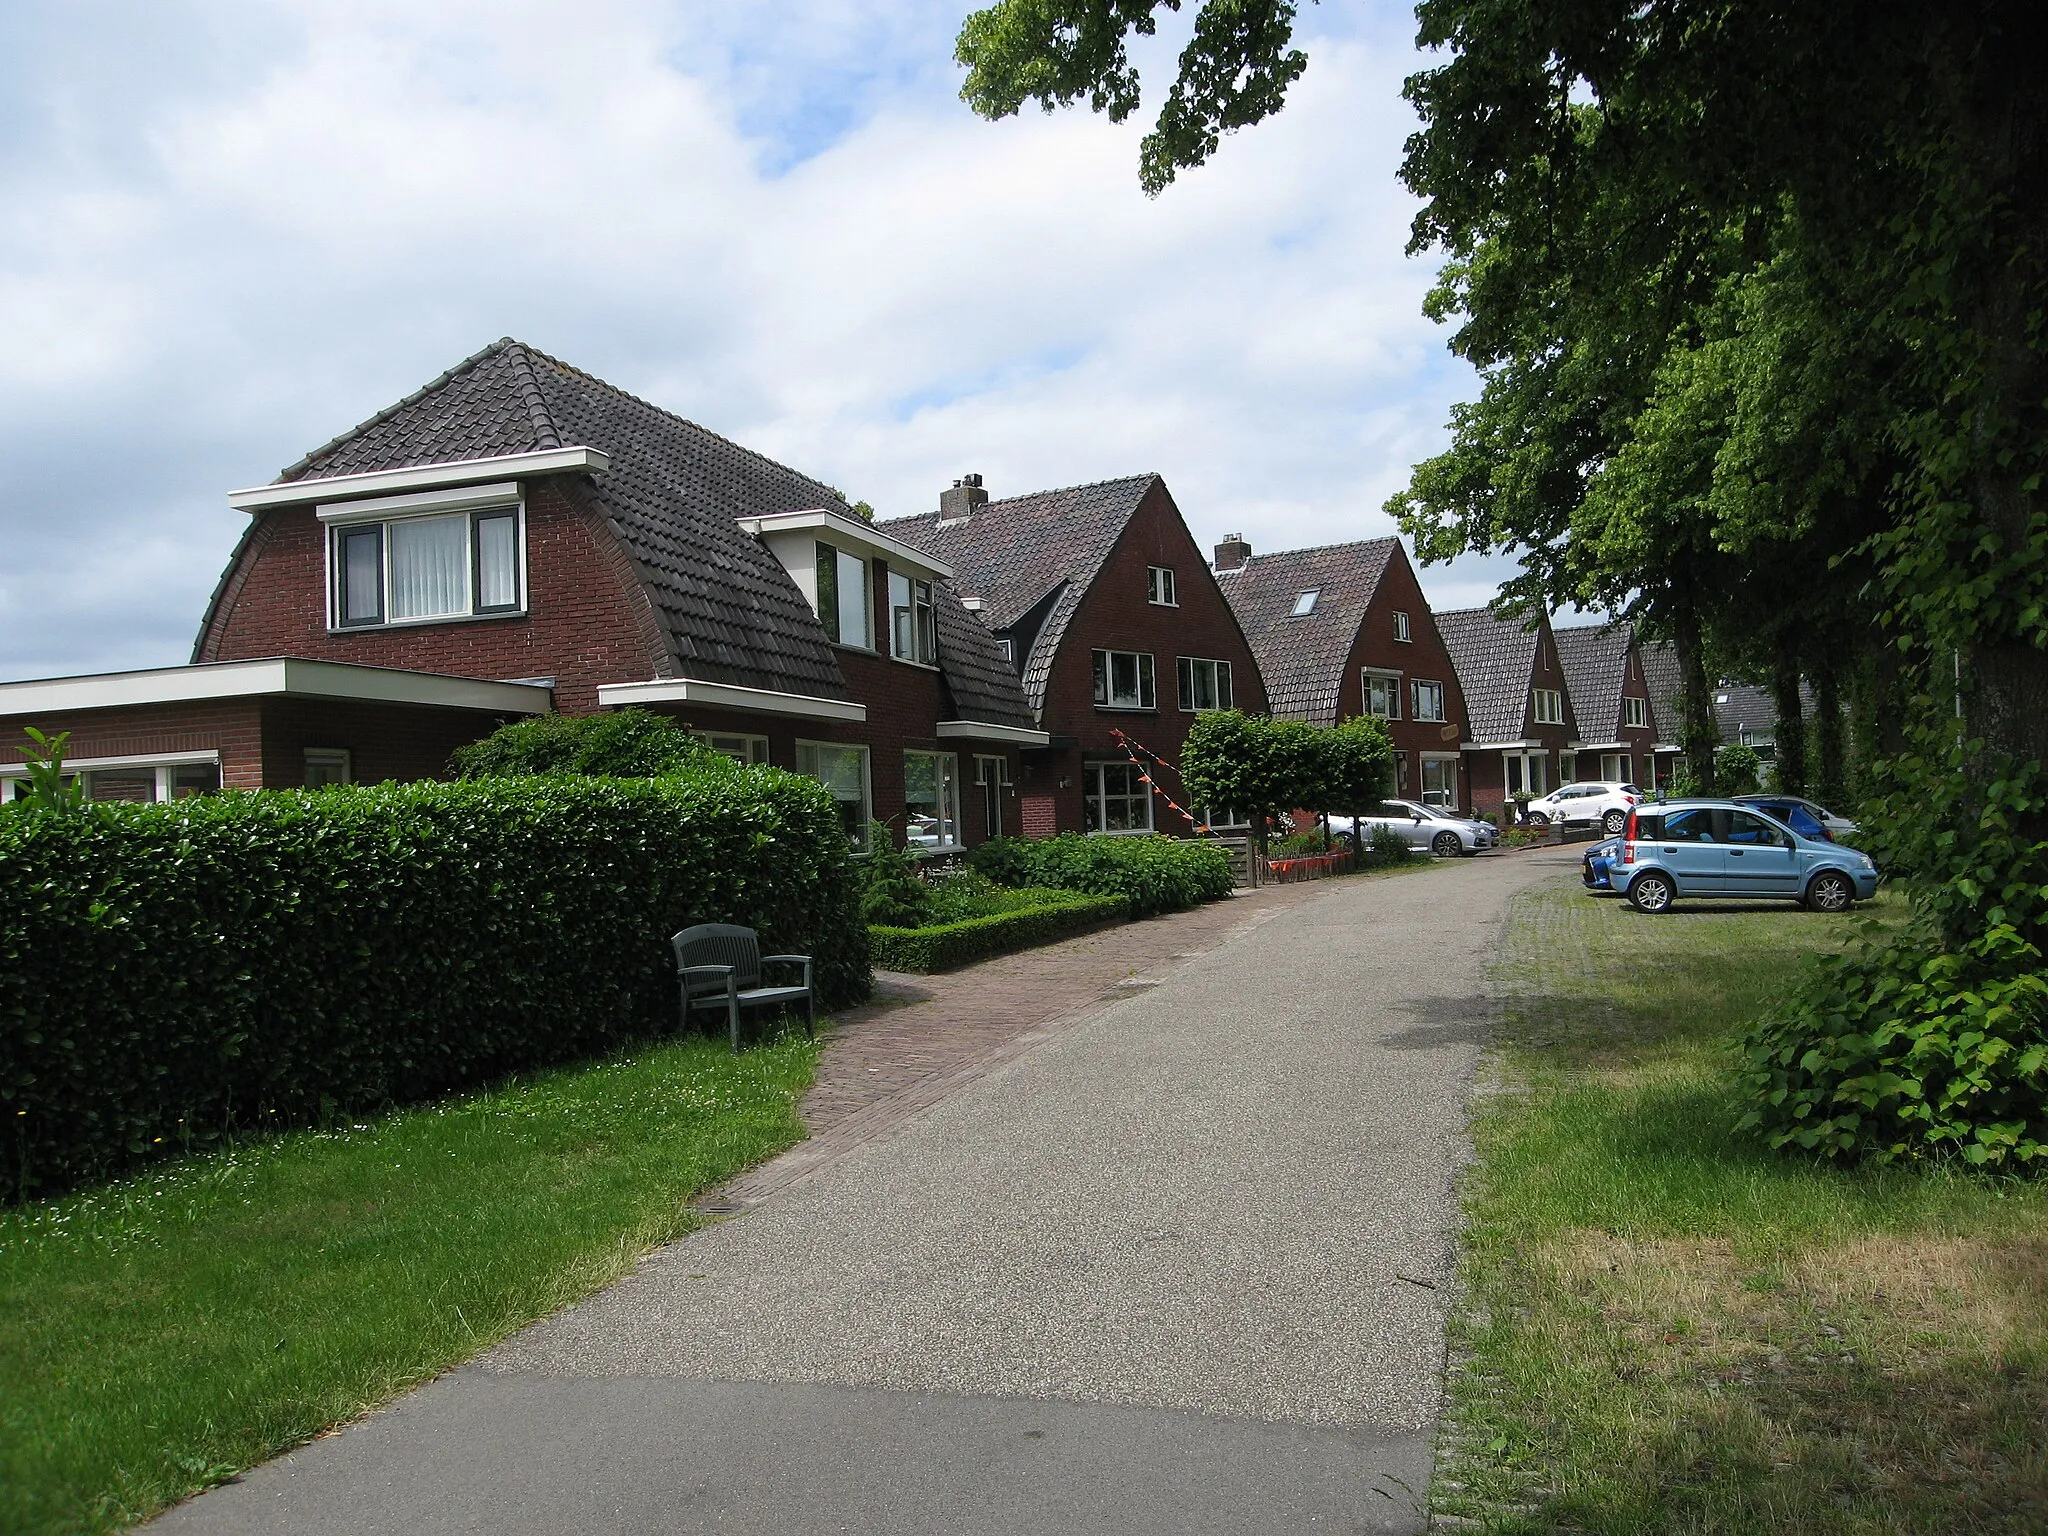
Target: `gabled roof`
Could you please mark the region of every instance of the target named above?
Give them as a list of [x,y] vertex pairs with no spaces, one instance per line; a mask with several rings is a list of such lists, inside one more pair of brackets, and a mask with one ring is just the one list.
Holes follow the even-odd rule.
[[1478,743],[1521,740],[1528,707],[1528,692],[1533,674],[1537,640],[1536,630],[1524,628],[1521,620],[1498,618],[1487,608],[1435,612],[1435,625],[1456,669],[1471,725],[1471,740]]
[[[1233,610],[1258,663],[1273,715],[1335,725],[1345,668],[1361,623],[1391,562],[1401,557],[1398,539],[1386,538],[1253,556],[1237,569],[1217,572],[1217,581]],[[1318,592],[1312,611],[1300,617],[1293,616],[1300,595],[1311,590]]]
[[930,512],[877,525],[954,567],[956,592],[982,600],[981,622],[998,634],[1010,629],[1048,597],[1058,591],[1021,667],[1025,697],[1034,713],[1042,709],[1052,663],[1068,623],[1141,502],[1159,479],[1155,473],[988,502],[959,517]]
[[1030,729],[1036,724],[1022,693],[1016,671],[1000,652],[994,635],[973,618],[947,583],[936,585],[935,618],[940,663],[953,711],[949,717]]
[[1644,678],[1651,702],[1656,742],[1663,744],[1679,743],[1683,726],[1683,674],[1675,649],[1668,641],[1644,641],[1639,646]]
[[1622,624],[1553,628],[1552,632],[1580,737],[1590,742],[1609,742],[1620,727],[1620,703],[1627,674],[1627,657],[1633,639],[1631,627]]

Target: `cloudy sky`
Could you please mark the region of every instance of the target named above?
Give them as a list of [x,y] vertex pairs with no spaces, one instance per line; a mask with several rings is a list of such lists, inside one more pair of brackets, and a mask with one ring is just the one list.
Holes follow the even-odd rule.
[[[1431,268],[1402,255],[1413,205],[1393,175],[1412,121],[1398,88],[1416,63],[1409,10],[1380,0],[1327,0],[1302,18],[1310,69],[1282,117],[1228,141],[1218,160],[1151,201],[1136,186],[1137,119],[1119,128],[1081,111],[986,124],[961,105],[951,43],[969,0],[76,0],[0,11],[0,679],[180,662],[242,522],[223,502],[503,334],[515,336],[899,515],[933,507],[939,488],[972,469],[999,495],[1158,469],[1204,544],[1237,530],[1265,550],[1387,533],[1381,503],[1443,439],[1447,409],[1473,382],[1418,310]],[[1439,607],[1484,601],[1498,568],[1467,561],[1423,573]],[[1154,103],[1178,41],[1165,36],[1140,54]]]

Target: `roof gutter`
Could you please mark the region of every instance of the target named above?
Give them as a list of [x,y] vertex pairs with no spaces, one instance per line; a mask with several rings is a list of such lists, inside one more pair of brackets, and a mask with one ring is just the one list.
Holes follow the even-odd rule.
[[449,487],[570,472],[603,473],[609,466],[610,456],[594,447],[576,446],[563,448],[308,479],[231,491],[227,498],[230,506],[251,514],[277,508],[373,496],[429,491]]
[[941,739],[964,738],[1014,744],[1026,748],[1045,748],[1051,743],[1050,733],[1040,730],[969,720],[950,720],[937,722],[935,733]]
[[603,685],[598,690],[599,705],[615,707],[664,703],[685,703],[740,712],[813,720],[859,723],[867,719],[867,707],[856,702],[746,687],[689,678],[675,678]]

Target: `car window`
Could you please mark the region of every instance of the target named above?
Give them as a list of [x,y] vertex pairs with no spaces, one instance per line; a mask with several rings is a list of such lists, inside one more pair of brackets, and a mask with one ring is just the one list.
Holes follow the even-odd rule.
[[1664,819],[1664,827],[1659,840],[1705,843],[1715,843],[1711,811],[1704,809],[1694,809],[1667,815]]
[[1761,817],[1742,811],[1729,811],[1726,840],[1733,844],[1755,846],[1783,846],[1785,842],[1782,832]]
[[1806,837],[1819,838],[1825,835],[1825,826],[1803,806],[1796,804],[1788,807],[1785,818],[1796,832]]
[[1663,816],[1658,814],[1638,812],[1636,819],[1635,835],[1640,840],[1656,841],[1663,836]]

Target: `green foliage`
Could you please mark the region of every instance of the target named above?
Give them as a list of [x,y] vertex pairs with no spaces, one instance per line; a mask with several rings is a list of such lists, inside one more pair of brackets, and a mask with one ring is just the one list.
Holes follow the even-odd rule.
[[[1179,10],[1181,0],[999,0],[966,18],[956,45],[956,58],[970,70],[960,95],[981,115],[995,120],[1015,114],[1026,100],[1037,99],[1047,111],[1086,99],[1092,109],[1121,123],[1141,104],[1140,81],[1126,48],[1129,35],[1154,36],[1158,9]],[[1256,123],[1280,110],[1288,89],[1306,67],[1306,56],[1289,46],[1296,12],[1295,0],[1201,0],[1190,41],[1179,56],[1178,70],[1154,129],[1141,143],[1140,177],[1146,192],[1156,194],[1172,181],[1177,170],[1201,165],[1217,149],[1221,134]]]
[[1093,895],[1060,891],[1018,893],[1030,902],[1011,910],[919,927],[870,926],[870,939],[874,965],[883,969],[921,973],[951,969],[983,958],[1049,943],[1084,929],[1123,919],[1129,915],[1129,899],[1119,895]]
[[85,805],[83,780],[74,775],[67,779],[63,771],[63,763],[70,732],[60,732],[52,738],[31,725],[23,729],[31,744],[24,755],[30,791],[24,803],[28,808],[48,813],[66,813],[80,809]]
[[1715,755],[1717,790],[1723,796],[1735,796],[1760,792],[1763,761],[1754,749],[1742,744],[1732,744],[1720,748]]
[[1362,716],[1345,720],[1325,734],[1322,742],[1321,801],[1314,809],[1352,813],[1377,807],[1390,791],[1393,781],[1393,747],[1387,722],[1376,717]]
[[1156,836],[1102,837],[1065,834],[1046,840],[994,839],[969,854],[970,866],[994,881],[1126,897],[1133,918],[1181,910],[1228,896],[1234,885],[1229,859],[1223,850],[1209,843]]
[[1276,817],[1292,809],[1333,810],[1363,809],[1378,803],[1392,777],[1392,747],[1383,721],[1358,719],[1333,730],[1298,721],[1248,715],[1239,711],[1216,711],[1199,714],[1182,747],[1179,772],[1196,805],[1237,810],[1253,817]]
[[48,1190],[232,1136],[429,1098],[530,1067],[577,1060],[676,1025],[671,932],[702,921],[740,922],[760,929],[764,950],[813,954],[821,1000],[840,1004],[866,993],[866,928],[857,918],[852,859],[828,794],[801,776],[712,765],[663,780],[531,778],[246,794],[99,808],[96,817],[0,817],[0,1125],[0,1190]]
[[861,915],[866,924],[911,927],[922,921],[930,900],[930,890],[918,875],[918,861],[907,849],[895,845],[882,823],[870,822],[869,851],[860,861]]
[[643,709],[632,708],[581,716],[545,715],[507,724],[480,741],[456,750],[451,763],[465,779],[552,774],[627,777],[655,777],[725,761],[671,719]]
[[1407,863],[1417,856],[1408,841],[1390,827],[1382,825],[1374,828],[1365,850],[1360,859],[1360,868],[1377,868]]

